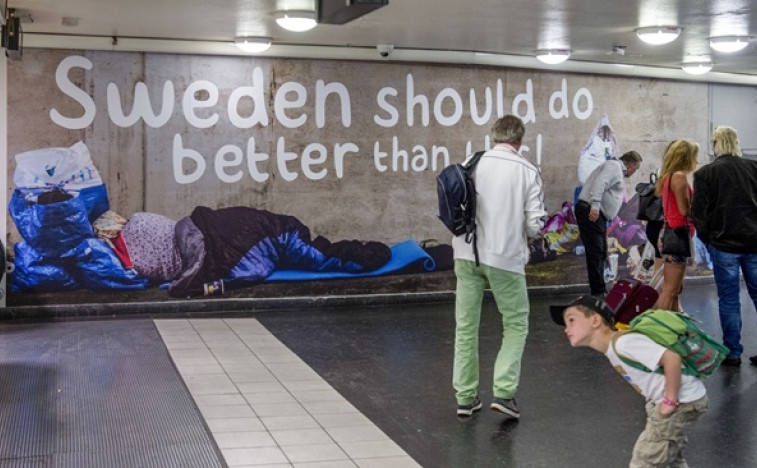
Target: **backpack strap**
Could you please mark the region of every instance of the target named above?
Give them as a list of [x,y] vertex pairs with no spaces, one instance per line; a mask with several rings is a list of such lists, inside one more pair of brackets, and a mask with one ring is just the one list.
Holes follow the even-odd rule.
[[486,152],[484,151],[479,151],[474,153],[470,160],[465,166],[466,170],[474,171],[474,170],[483,154]]
[[[611,341],[614,352],[624,363],[638,370],[646,372],[652,372],[664,375],[664,371],[663,367],[659,366],[653,371],[639,362],[634,360],[627,356],[623,355],[617,351],[616,344],[616,340],[623,334],[630,332],[634,332],[632,329],[625,332],[618,333]],[[689,366],[682,357],[682,365],[681,369],[682,375],[686,375],[698,377],[697,372]],[[657,323],[667,327],[666,325],[656,320]],[[667,349],[671,349],[662,345]]]
[[[466,233],[466,242],[468,242],[472,239],[472,243],[476,266],[479,266],[479,256],[477,246],[477,236],[475,223],[474,219],[474,226],[471,232]],[[477,151],[473,156],[469,162],[464,166],[472,178],[474,174],[476,166],[485,152],[486,151]],[[477,197],[477,193],[474,193],[470,202],[473,208],[473,212],[476,212]]]
[[620,332],[611,340],[611,344],[615,353],[623,362],[629,366],[641,371],[648,372],[653,372],[661,374],[664,374],[664,370],[660,367],[653,371],[639,362],[634,360],[629,357],[622,354],[617,351],[616,344],[617,339],[624,334],[633,331],[628,331],[624,332]]

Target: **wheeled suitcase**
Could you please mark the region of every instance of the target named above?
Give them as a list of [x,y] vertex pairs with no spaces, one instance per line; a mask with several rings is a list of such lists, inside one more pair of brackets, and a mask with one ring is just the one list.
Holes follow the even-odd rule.
[[605,301],[615,312],[615,323],[627,324],[634,318],[641,313],[653,307],[658,298],[658,291],[653,287],[639,280],[629,277],[618,280],[613,286],[605,297]]

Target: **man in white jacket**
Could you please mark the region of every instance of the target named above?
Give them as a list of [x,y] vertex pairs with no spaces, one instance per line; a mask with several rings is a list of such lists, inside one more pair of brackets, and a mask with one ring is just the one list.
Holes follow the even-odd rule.
[[546,213],[544,208],[541,176],[537,168],[518,153],[526,129],[521,119],[513,115],[507,115],[497,120],[490,131],[495,146],[484,154],[477,166],[474,175],[477,197],[476,219],[479,266],[475,261],[473,246],[465,241],[465,235],[454,237],[452,243],[454,254],[456,279],[456,327],[453,374],[453,387],[456,393],[458,416],[470,416],[482,406],[478,393],[479,381],[479,362],[478,347],[481,307],[485,288],[489,285],[502,318],[503,337],[493,370],[493,397],[490,409],[518,418],[520,414],[514,399],[519,384],[522,355],[528,331],[529,304],[525,276],[525,267],[529,258],[528,239],[537,235],[543,226]]

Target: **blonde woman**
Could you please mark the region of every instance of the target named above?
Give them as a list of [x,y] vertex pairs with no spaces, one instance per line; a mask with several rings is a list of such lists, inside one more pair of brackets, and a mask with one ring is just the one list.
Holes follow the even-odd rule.
[[[663,202],[665,229],[688,228],[689,234],[693,234],[694,226],[690,216],[691,203],[693,191],[688,181],[688,175],[696,169],[699,150],[699,144],[686,139],[679,139],[672,142],[668,147],[663,158],[660,176],[657,182],[656,192]],[[679,297],[683,287],[683,279],[689,256],[667,254],[663,253],[663,284],[655,308],[670,310],[680,310]]]

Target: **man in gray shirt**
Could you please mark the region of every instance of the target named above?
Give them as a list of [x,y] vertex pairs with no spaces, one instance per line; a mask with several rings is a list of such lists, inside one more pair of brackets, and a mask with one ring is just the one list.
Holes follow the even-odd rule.
[[620,159],[611,159],[604,162],[589,175],[584,184],[575,208],[575,213],[582,243],[584,244],[588,277],[591,295],[604,297],[606,290],[604,278],[604,267],[607,256],[607,243],[606,234],[608,222],[615,218],[622,204],[624,178],[632,176],[640,166],[643,158],[635,151],[629,151],[622,155]]

